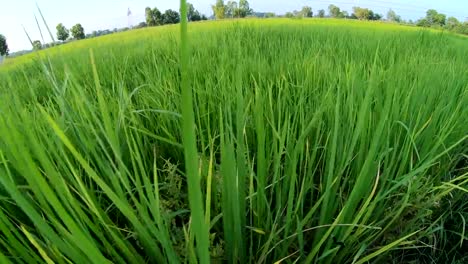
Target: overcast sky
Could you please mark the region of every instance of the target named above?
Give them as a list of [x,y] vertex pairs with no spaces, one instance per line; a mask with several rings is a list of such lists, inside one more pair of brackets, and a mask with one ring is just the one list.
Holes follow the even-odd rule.
[[[63,23],[68,29],[77,23],[81,23],[87,34],[94,30],[118,28],[137,24],[144,21],[144,10],[146,6],[157,7],[162,11],[169,9],[179,10],[179,0],[158,0],[154,1],[146,0],[2,0],[0,8],[0,34],[5,35],[11,52],[31,48],[28,40],[23,30],[22,25],[26,28],[32,39],[41,39],[34,16],[36,15],[41,22],[36,2],[40,7],[49,25],[55,36],[55,26],[59,23]],[[432,8],[463,21],[468,17],[468,0],[415,0],[411,1],[403,0],[339,0],[335,1],[317,0],[249,0],[250,5],[255,11],[264,12],[273,12],[281,14],[298,9],[305,5],[311,6],[314,12],[320,9],[327,10],[327,6],[332,3],[349,12],[355,6],[368,7],[379,13],[385,15],[390,7],[405,19],[410,19],[414,20],[424,16],[426,10]],[[209,17],[212,13],[211,6],[217,0],[189,0],[196,8]],[[130,7],[132,16],[127,17],[127,11]],[[45,35],[45,41],[49,42],[51,38]]]

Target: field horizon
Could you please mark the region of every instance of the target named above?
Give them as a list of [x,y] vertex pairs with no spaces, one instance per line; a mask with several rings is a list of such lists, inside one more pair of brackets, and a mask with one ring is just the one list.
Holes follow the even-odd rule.
[[[468,38],[468,36],[441,29],[429,28],[423,28],[412,25],[401,24],[393,22],[383,21],[356,20],[333,18],[230,18],[232,19],[227,18],[222,20],[201,21],[191,22],[189,23],[190,27],[200,27],[200,24],[208,25],[221,23],[227,25],[234,23],[247,23],[264,22],[266,23],[271,22],[278,25],[283,24],[297,23],[298,24],[330,26],[342,26],[352,28],[358,26],[363,26],[364,28],[375,29],[375,25],[380,25],[379,30],[398,30],[426,32],[441,33],[460,38]],[[110,35],[106,35],[95,37],[90,39],[76,40],[63,44],[59,46],[51,47],[22,55],[7,60],[6,66],[28,60],[33,57],[42,55],[48,52],[52,52],[52,55],[60,49],[75,48],[82,48],[87,45],[93,46],[98,40],[115,39],[119,36],[130,36],[145,32],[156,31],[160,31],[166,28],[178,28],[179,24],[169,24],[156,27],[136,28],[129,31],[117,32]]]

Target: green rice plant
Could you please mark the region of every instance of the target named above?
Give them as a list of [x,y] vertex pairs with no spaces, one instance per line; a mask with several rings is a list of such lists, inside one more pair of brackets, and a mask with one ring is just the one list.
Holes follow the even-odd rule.
[[325,19],[255,19],[187,23],[185,1],[181,1],[182,24],[136,30],[70,43],[7,61],[0,72],[0,263],[220,263],[405,263],[420,262],[463,263],[467,247],[468,133],[468,47],[466,38],[446,33],[382,23]]

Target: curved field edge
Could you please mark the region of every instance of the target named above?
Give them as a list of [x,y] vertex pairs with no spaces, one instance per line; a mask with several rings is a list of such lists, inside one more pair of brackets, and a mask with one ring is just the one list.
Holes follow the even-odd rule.
[[[347,28],[350,30],[357,30],[361,29],[374,31],[407,32],[429,32],[449,35],[453,38],[457,38],[466,44],[466,36],[455,34],[434,29],[423,28],[379,21],[361,21],[329,18],[323,19],[312,18],[294,19],[285,18],[279,19],[262,19],[250,18],[241,20],[233,19],[228,19],[220,21],[208,21],[194,22],[190,23],[189,30],[201,31],[206,30],[211,31],[235,24],[244,24],[262,26],[301,25],[322,27],[324,26],[328,28],[335,27]],[[26,63],[38,57],[43,58],[48,56],[61,55],[71,50],[87,49],[98,46],[104,46],[123,42],[128,44],[136,42],[144,41],[168,34],[174,34],[178,37],[177,31],[179,25],[167,25],[165,26],[151,27],[116,33],[110,35],[76,41],[67,44],[28,54],[11,59],[6,60],[2,66],[6,69]]]
[[[387,24],[336,20],[298,20],[275,19],[195,23],[189,25],[190,59],[189,77],[193,96],[199,167],[206,223],[210,228],[210,253],[213,261],[270,263],[281,260],[285,263],[318,261],[324,263],[408,262],[413,261],[463,262],[466,249],[467,188],[468,52],[466,40],[452,35]],[[169,26],[132,31],[69,44],[20,58],[0,70],[0,169],[1,219],[0,257],[16,263],[46,262],[125,263],[196,261],[196,252],[188,203],[182,144],[180,72],[178,26]]]

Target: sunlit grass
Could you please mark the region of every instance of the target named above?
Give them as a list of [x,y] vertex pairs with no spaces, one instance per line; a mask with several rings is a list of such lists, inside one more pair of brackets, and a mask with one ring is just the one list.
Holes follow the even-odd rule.
[[448,34],[389,24],[327,19],[253,19],[189,24],[187,33],[178,25],[136,30],[72,43],[9,60],[0,69],[0,227],[0,263],[162,263],[222,261],[245,263],[306,263],[315,261],[322,263],[400,263],[421,258],[445,262],[465,261],[468,175],[467,171],[468,135],[468,42],[464,39]]

